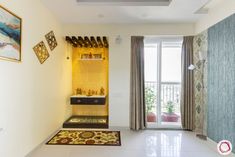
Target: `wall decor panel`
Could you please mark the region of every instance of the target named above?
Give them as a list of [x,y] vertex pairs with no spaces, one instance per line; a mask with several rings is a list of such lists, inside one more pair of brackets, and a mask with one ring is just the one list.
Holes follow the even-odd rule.
[[206,57],[206,62],[201,61],[199,56],[199,52],[205,53],[205,55],[207,58],[208,44],[208,34],[207,30],[195,36],[194,39],[193,47],[194,51],[193,62],[196,67],[196,70],[194,70],[194,82],[195,110],[196,111],[195,116],[195,132],[198,134],[203,135],[207,135],[207,101],[206,103],[207,97],[207,59]]
[[235,15],[232,15],[219,23],[208,29],[208,117],[208,137],[217,142],[221,140],[226,139],[231,141],[233,145],[233,152],[235,149],[235,95]]

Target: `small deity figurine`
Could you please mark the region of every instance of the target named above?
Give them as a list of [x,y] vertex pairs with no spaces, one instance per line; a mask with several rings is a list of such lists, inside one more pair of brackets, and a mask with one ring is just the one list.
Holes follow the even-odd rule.
[[90,51],[89,57],[91,60],[92,56],[91,52]]
[[76,94],[79,95],[83,94],[82,93],[82,89],[81,88],[77,88],[76,90]]
[[101,87],[99,95],[105,95],[105,91],[103,87]]
[[92,91],[89,89],[87,96],[92,96]]

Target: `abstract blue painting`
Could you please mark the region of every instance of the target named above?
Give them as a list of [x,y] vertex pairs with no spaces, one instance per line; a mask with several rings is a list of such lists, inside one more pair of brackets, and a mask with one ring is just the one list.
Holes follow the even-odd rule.
[[22,21],[21,18],[16,15],[8,10],[1,6],[0,7],[0,58],[3,59],[15,61],[21,61],[21,25]]

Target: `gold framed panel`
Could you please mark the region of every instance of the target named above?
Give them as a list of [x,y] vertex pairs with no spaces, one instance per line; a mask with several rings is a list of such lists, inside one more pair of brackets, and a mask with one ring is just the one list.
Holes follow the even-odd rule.
[[50,56],[48,51],[46,47],[44,42],[42,41],[40,42],[35,46],[34,47],[33,49],[40,63],[43,64],[49,57]]

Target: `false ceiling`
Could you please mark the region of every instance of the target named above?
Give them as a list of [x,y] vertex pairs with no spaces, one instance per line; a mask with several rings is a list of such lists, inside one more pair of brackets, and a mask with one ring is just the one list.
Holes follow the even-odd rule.
[[[64,23],[188,23],[197,21],[197,20],[204,15],[200,13],[205,13],[205,11],[197,11],[210,1],[211,0],[125,0],[75,0],[41,0],[43,4],[51,10],[56,17]],[[200,14],[195,14],[197,12]]]
[[170,4],[171,0],[77,0],[78,5],[111,5],[128,6],[166,6]]

